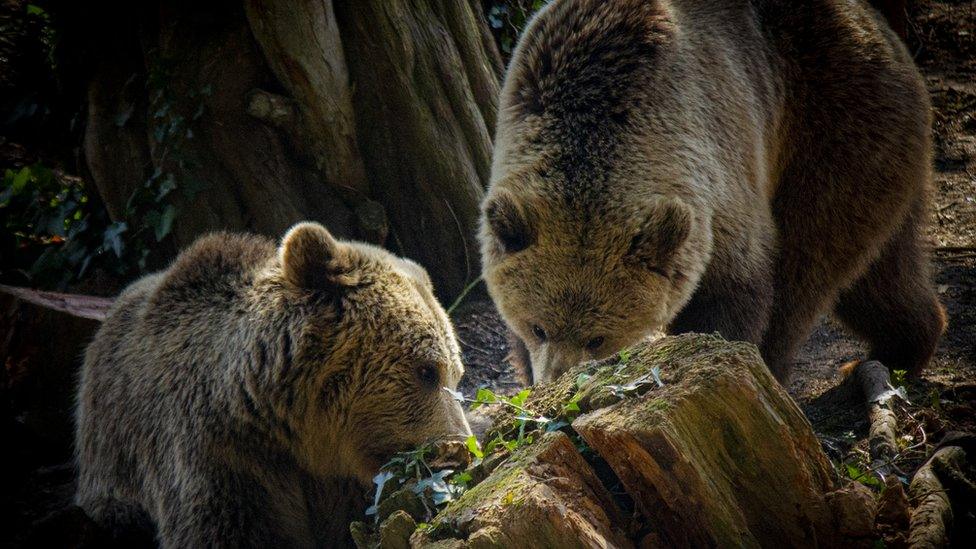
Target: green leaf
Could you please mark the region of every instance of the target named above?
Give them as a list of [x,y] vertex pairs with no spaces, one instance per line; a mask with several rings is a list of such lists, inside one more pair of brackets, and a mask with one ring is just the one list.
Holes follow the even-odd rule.
[[105,229],[103,236],[103,248],[113,250],[117,257],[121,258],[124,246],[120,237],[121,234],[128,230],[128,225],[124,222],[115,222]]
[[519,408],[523,407],[527,399],[531,393],[531,389],[523,389],[522,391],[507,400],[508,403]]
[[451,478],[451,483],[462,486],[466,488],[469,483],[473,480],[472,474],[466,471],[462,471]]
[[177,188],[177,184],[175,178],[172,174],[167,174],[167,175],[160,184],[155,201],[159,202],[171,192]]
[[577,377],[574,383],[576,388],[578,389],[591,378],[591,375],[585,372],[581,372]]
[[478,459],[484,459],[484,453],[481,449],[477,439],[475,435],[470,435],[466,440],[466,444],[468,451]]
[[863,471],[855,464],[845,463],[844,465],[847,476],[851,479],[859,482],[870,487],[880,487],[881,483],[879,479],[869,472]]
[[564,404],[562,409],[564,414],[570,414],[581,411],[578,403],[581,399],[583,395],[579,391],[571,397],[571,399]]
[[156,241],[159,242],[163,240],[171,231],[173,222],[177,212],[175,205],[170,204],[165,208],[160,217],[159,222],[155,227],[155,233]]
[[11,186],[14,194],[19,194],[22,192],[29,180],[31,175],[31,171],[29,167],[23,167],[13,178]]
[[484,404],[486,404],[498,402],[498,397],[489,389],[482,387],[477,390],[475,398],[470,409],[473,410]]
[[897,369],[892,371],[892,384],[896,387],[904,387],[906,384],[907,370],[899,370]]

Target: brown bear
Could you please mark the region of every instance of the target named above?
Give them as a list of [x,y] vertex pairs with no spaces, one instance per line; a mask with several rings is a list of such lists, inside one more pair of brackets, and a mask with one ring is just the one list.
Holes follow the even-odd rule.
[[348,521],[365,507],[351,495],[360,494],[390,455],[433,438],[469,435],[461,406],[442,388],[455,388],[463,371],[451,322],[433,296],[429,277],[419,265],[367,244],[336,241],[323,226],[306,222],[290,229],[278,250],[270,239],[251,235],[216,234],[202,238],[181,254],[167,270],[141,279],[125,290],[88,349],[81,376],[77,414],[78,505],[117,539],[146,526],[154,526],[163,547],[295,547],[351,545]]
[[821,315],[830,310],[871,345],[871,356],[894,368],[919,372],[932,356],[946,321],[933,289],[923,235],[930,212],[930,127],[928,94],[909,53],[876,11],[857,0],[612,0],[556,0],[537,13],[520,39],[508,69],[502,93],[490,188],[484,203],[481,233],[484,278],[501,315],[525,346],[535,381],[550,380],[581,360],[607,356],[657,330],[709,332],[756,343],[777,379],[788,381],[793,355]]

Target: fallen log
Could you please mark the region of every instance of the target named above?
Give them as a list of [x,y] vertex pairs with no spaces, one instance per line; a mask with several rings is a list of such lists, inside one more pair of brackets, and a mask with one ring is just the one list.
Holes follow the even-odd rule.
[[8,294],[24,301],[41,307],[73,316],[92,320],[103,321],[106,317],[111,306],[114,302],[114,298],[110,298],[36,290],[28,288],[0,285],[0,292]]
[[965,460],[965,452],[958,446],[948,446],[938,449],[927,462],[916,472],[909,486],[909,496],[916,505],[911,515],[909,545],[912,549],[932,549],[946,547],[949,542],[949,535],[953,521],[952,505],[948,494],[936,471],[937,464],[958,468]]
[[858,363],[854,369],[854,374],[865,398],[869,413],[869,453],[871,460],[871,470],[883,478],[895,469],[894,461],[898,455],[897,436],[897,417],[890,403],[900,395],[891,384],[889,370],[881,362],[871,360]]
[[0,373],[0,404],[9,410],[9,418],[15,418],[13,434],[8,434],[6,441],[15,453],[43,455],[45,462],[70,455],[70,446],[74,430],[73,421],[77,374],[85,348],[111,304],[111,299],[46,292],[0,285],[0,358],[4,366]]

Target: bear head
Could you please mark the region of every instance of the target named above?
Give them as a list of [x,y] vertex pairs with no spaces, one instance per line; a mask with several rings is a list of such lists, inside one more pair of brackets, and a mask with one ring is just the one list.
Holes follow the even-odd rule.
[[278,251],[278,257],[266,281],[268,296],[279,303],[270,309],[284,311],[292,341],[277,353],[292,356],[285,372],[280,366],[274,373],[287,397],[273,401],[288,403],[289,437],[300,460],[311,470],[326,475],[349,475],[368,483],[381,465],[395,453],[436,438],[465,437],[471,433],[460,405],[444,388],[455,389],[463,371],[458,344],[449,318],[434,297],[427,272],[415,263],[365,243],[338,241],[320,224],[300,223],[288,231]]

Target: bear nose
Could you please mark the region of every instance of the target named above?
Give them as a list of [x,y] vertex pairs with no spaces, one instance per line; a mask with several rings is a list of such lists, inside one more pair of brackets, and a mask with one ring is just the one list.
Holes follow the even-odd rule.
[[451,396],[445,393],[443,397],[446,404],[448,421],[447,424],[447,432],[443,438],[456,438],[463,440],[472,434],[461,404]]
[[550,381],[554,380],[580,363],[583,356],[583,351],[577,348],[566,347],[552,349],[547,357],[546,366],[543,370],[543,379],[536,381]]

